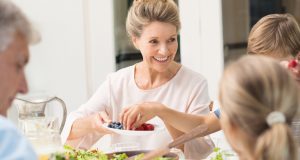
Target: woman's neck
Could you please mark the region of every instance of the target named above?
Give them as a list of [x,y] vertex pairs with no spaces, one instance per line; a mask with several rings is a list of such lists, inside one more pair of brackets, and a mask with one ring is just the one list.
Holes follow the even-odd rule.
[[253,137],[249,137],[245,138],[244,136],[244,139],[242,143],[243,143],[243,147],[240,148],[243,148],[239,154],[238,152],[240,160],[255,160],[254,153],[255,153],[254,149],[255,150],[256,139],[252,138]]
[[157,71],[153,69],[148,67],[144,62],[142,62],[135,65],[135,73],[134,78],[135,76],[135,81],[139,88],[144,89],[150,89],[158,87],[162,85],[170,80],[175,76],[179,69],[180,69],[181,65],[175,62],[171,63],[170,65],[165,71],[161,72],[157,72]]
[[254,155],[254,153],[244,152],[245,153],[240,153],[239,155],[239,159],[242,160],[255,160]]

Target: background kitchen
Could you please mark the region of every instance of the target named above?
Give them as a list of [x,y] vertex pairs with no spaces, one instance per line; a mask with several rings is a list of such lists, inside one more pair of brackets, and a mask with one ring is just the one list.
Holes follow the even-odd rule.
[[[50,95],[55,95],[63,99],[66,103],[69,112],[74,110],[87,100],[104,80],[107,74],[134,63],[141,58],[137,52],[128,41],[125,29],[125,19],[128,7],[132,0],[62,0],[58,1],[42,0],[12,0],[17,3],[33,22],[41,33],[42,37],[41,43],[31,47],[32,56],[27,69],[27,76],[29,84],[30,93],[40,93]],[[292,14],[300,21],[300,0],[189,0],[178,0],[182,24],[182,28],[180,34],[180,48],[178,52],[177,59],[181,63],[202,74],[207,78],[209,86],[210,95],[213,100],[217,100],[217,96],[218,82],[224,67],[228,62],[235,59],[246,52],[247,36],[252,25],[261,17],[267,14],[288,12]],[[16,110],[13,106],[8,117],[14,120],[17,120]]]

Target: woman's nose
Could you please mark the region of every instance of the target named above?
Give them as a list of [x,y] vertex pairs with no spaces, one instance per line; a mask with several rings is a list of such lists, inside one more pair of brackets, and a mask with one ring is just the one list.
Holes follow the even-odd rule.
[[21,79],[19,83],[19,85],[18,92],[24,94],[28,92],[28,87],[26,78],[24,72],[21,77]]
[[168,47],[165,45],[161,45],[159,49],[159,53],[163,55],[167,55],[168,53]]

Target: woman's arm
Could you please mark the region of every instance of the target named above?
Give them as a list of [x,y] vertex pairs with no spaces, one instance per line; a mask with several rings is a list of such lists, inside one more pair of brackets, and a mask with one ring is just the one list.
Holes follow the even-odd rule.
[[94,138],[95,135],[102,135],[106,134],[106,130],[101,125],[106,122],[110,122],[110,119],[106,110],[106,108],[109,108],[109,93],[109,80],[107,79],[97,90],[88,101],[80,106],[77,110],[72,112],[68,115],[66,123],[64,129],[62,133],[62,142],[64,143],[70,141],[81,141],[84,137],[85,141],[91,142],[99,139]]
[[167,107],[160,103],[152,102],[148,102],[144,103],[127,108],[121,113],[121,119],[124,125],[125,123],[127,127],[127,129],[133,128],[139,126],[147,121],[151,119],[155,116],[157,116],[160,118],[167,124],[182,132],[186,133],[188,132],[197,126],[201,124],[206,124],[208,127],[206,134],[209,134],[214,132],[220,130],[221,126],[220,128],[219,120],[214,113],[211,113],[207,115],[196,115],[184,113],[171,109]]

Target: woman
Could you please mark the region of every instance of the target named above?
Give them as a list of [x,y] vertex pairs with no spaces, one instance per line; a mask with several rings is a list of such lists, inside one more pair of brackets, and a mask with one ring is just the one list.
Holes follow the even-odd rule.
[[219,99],[221,106],[222,113],[221,120],[221,125],[227,139],[233,148],[238,154],[240,159],[253,160],[297,160],[297,151],[296,144],[289,127],[293,118],[297,114],[300,103],[299,90],[297,83],[289,73],[275,61],[267,57],[259,56],[246,56],[227,67],[223,75],[220,85]]
[[[174,58],[178,48],[177,38],[180,25],[178,9],[173,0],[135,0],[128,13],[126,28],[129,35],[134,45],[141,53],[143,57],[143,61],[132,66],[120,70],[108,76],[107,80],[105,81],[87,103],[83,104],[78,110],[70,114],[62,135],[63,140],[67,140],[67,143],[76,146],[88,148],[98,140],[102,136],[110,132],[103,127],[103,123],[107,123],[111,121],[120,121],[119,115],[124,107],[147,101],[159,102],[171,106],[181,106],[172,108],[173,109],[182,112],[193,114],[205,114],[209,113],[209,109],[210,99],[208,95],[207,83],[203,76],[175,62]],[[167,130],[157,133],[147,137],[129,137],[118,135],[112,135],[112,144],[123,143],[138,143],[140,149],[153,149],[166,144],[176,137],[182,134],[182,132],[166,124]],[[192,141],[185,145],[185,155],[193,159],[205,157],[212,151],[213,143],[208,137]],[[150,122],[161,126],[165,126],[163,122],[156,117]]]

